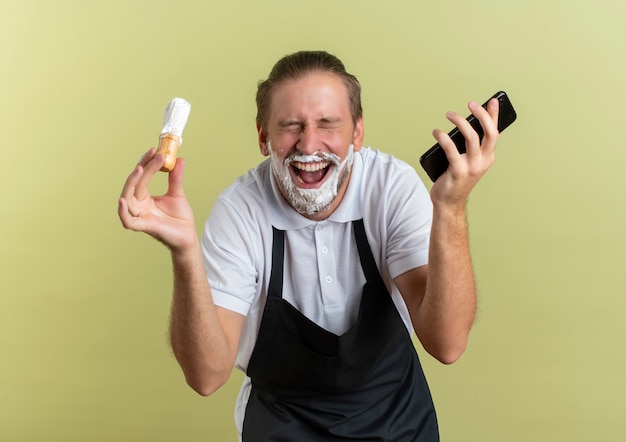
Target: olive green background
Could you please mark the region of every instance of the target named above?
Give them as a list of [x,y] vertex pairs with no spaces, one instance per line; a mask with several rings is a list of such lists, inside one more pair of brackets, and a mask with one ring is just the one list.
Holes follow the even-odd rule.
[[[626,3],[613,0],[531,1],[261,1],[2,1],[0,12],[1,231],[0,264],[0,439],[10,441],[235,441],[232,413],[241,373],[215,394],[203,399],[187,387],[167,344],[167,326],[171,288],[171,268],[167,250],[147,236],[123,230],[116,214],[118,193],[139,156],[157,141],[165,105],[176,95],[191,101],[192,110],[180,152],[188,161],[185,184],[200,230],[217,193],[260,160],[254,126],[256,85],[281,55],[301,49],[325,49],[339,56],[362,83],[367,143],[406,160],[423,175],[417,159],[433,143],[432,128],[450,129],[444,113],[451,109],[465,114],[468,100],[482,101],[501,88],[508,92],[520,118],[502,136],[495,165],[476,189],[469,204],[473,256],[480,288],[480,310],[467,353],[454,366],[442,366],[420,351],[438,410],[443,441],[625,441],[625,410],[626,211],[624,201],[626,151],[623,137],[626,69]],[[161,173],[151,187],[157,194],[165,189],[166,175]]]

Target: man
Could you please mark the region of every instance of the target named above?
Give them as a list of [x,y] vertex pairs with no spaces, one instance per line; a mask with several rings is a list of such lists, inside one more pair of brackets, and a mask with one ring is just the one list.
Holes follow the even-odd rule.
[[363,147],[364,129],[358,80],[346,72],[341,61],[328,53],[305,51],[286,56],[275,65],[267,81],[260,82],[257,94],[257,130],[261,153],[270,158],[239,179],[219,197],[206,224],[201,242],[197,239],[192,212],[182,189],[184,159],[180,159],[170,174],[168,191],[162,196],[151,196],[146,187],[165,160],[152,149],[146,153],[125,183],[119,203],[119,215],[125,228],[145,232],[162,241],[171,251],[174,270],[174,289],[170,329],[172,348],[191,388],[207,396],[226,382],[234,365],[247,374],[238,398],[235,418],[241,441],[290,440],[338,440],[435,441],[439,439],[434,407],[410,336],[415,331],[425,350],[445,364],[454,362],[464,352],[476,309],[476,291],[469,250],[465,208],[470,191],[492,164],[497,138],[498,100],[490,100],[486,110],[474,101],[468,106],[484,128],[483,142],[463,117],[450,111],[446,117],[460,129],[467,141],[467,154],[460,155],[447,134],[436,129],[432,134],[445,150],[450,166],[428,192],[411,167],[389,155]]

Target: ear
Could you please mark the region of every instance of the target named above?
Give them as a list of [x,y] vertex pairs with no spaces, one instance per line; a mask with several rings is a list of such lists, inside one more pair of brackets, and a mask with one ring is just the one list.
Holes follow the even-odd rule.
[[358,118],[355,126],[353,136],[353,141],[354,151],[358,151],[362,148],[363,144],[364,136],[364,125],[363,116]]
[[269,149],[267,143],[267,136],[265,132],[259,123],[257,121],[256,125],[258,136],[258,140],[260,151],[263,156],[268,156],[269,154]]

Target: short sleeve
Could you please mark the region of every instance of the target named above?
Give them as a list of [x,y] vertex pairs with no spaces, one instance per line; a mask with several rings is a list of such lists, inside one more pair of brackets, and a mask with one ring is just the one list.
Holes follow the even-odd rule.
[[387,248],[386,252],[389,271],[392,279],[410,270],[427,264],[430,239],[430,232],[432,220],[432,203],[427,189],[413,168],[407,164],[400,162],[398,173],[393,175],[393,179],[390,184],[387,203],[386,220],[388,228]]
[[219,306],[243,315],[247,315],[254,298],[259,275],[256,267],[255,246],[256,240],[252,237],[250,228],[233,207],[224,199],[218,198],[206,222],[201,241],[205,269],[215,304]]

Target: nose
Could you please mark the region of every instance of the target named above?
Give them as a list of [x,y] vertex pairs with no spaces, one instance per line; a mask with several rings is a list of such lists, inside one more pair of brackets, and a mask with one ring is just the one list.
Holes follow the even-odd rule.
[[299,140],[296,146],[298,150],[302,153],[306,155],[311,155],[322,150],[322,144],[317,130],[314,126],[310,125],[305,125],[302,129]]

